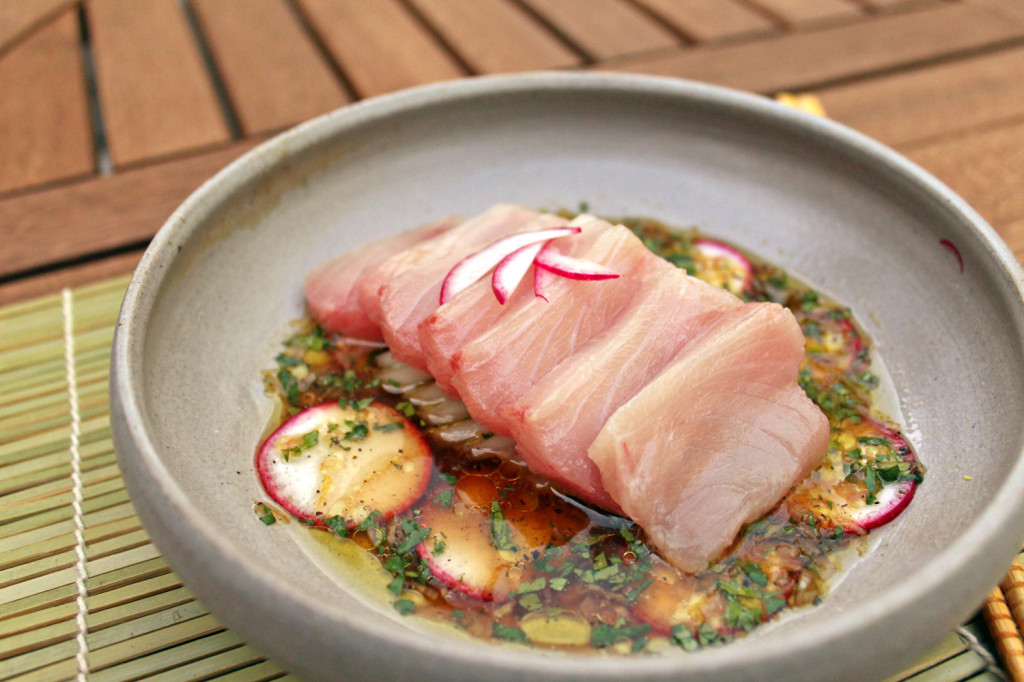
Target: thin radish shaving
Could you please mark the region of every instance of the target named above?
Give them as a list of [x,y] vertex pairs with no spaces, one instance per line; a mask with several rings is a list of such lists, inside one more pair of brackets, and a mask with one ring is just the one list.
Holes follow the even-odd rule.
[[535,296],[541,298],[550,303],[546,292],[550,286],[556,275],[549,271],[539,267],[535,267],[534,274],[534,286]]
[[494,270],[492,277],[492,288],[495,295],[500,304],[504,305],[508,299],[517,288],[539,252],[543,249],[544,245],[550,242],[535,242],[513,252],[500,261]]
[[563,227],[519,233],[500,239],[482,250],[471,255],[458,262],[449,272],[442,285],[439,304],[443,305],[458,293],[480,279],[505,258],[517,250],[530,244],[547,241],[555,238],[578,233],[582,230],[578,227]]
[[607,267],[594,262],[578,259],[558,253],[550,249],[546,248],[541,250],[534,262],[537,267],[567,278],[577,280],[604,280],[617,278],[621,276]]

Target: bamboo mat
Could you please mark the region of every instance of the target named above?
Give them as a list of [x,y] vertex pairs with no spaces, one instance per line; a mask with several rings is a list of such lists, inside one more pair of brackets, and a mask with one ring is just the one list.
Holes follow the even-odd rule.
[[[150,541],[133,510],[119,474],[111,441],[107,391],[109,352],[116,316],[128,278],[120,278],[0,308],[0,680],[51,680],[75,678],[97,680],[169,679],[269,680],[287,677],[282,669],[265,660],[224,627],[183,586]],[[976,618],[954,632],[914,666],[893,679],[919,682],[1004,679],[982,620]]]

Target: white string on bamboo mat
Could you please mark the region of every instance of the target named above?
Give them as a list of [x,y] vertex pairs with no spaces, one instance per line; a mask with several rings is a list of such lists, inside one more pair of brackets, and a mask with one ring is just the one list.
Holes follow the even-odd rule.
[[991,673],[1000,679],[1007,679],[1006,675],[1001,668],[999,663],[993,655],[979,640],[979,639],[964,626],[958,626],[955,631],[967,645],[969,649],[978,655],[984,662],[986,667],[986,671]]
[[81,417],[79,409],[77,379],[75,365],[75,355],[73,312],[73,297],[70,289],[64,288],[62,292],[62,310],[66,375],[71,419],[70,436],[71,473],[73,498],[72,502],[76,561],[77,612],[76,617],[77,633],[76,637],[77,647],[76,659],[78,670],[77,680],[84,681],[88,675],[87,612],[87,568],[85,550],[83,511],[83,487],[81,473],[81,455],[80,451]]

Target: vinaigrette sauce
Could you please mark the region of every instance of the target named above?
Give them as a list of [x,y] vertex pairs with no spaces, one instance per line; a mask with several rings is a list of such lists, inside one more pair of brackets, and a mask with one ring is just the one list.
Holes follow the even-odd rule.
[[[815,604],[823,598],[845,555],[864,552],[866,531],[848,510],[883,500],[888,488],[908,480],[921,481],[922,472],[896,426],[872,406],[879,379],[872,368],[870,342],[846,308],[761,261],[749,257],[750,272],[740,271],[730,259],[710,257],[695,246],[696,231],[674,231],[650,219],[623,220],[654,252],[696,276],[751,301],[776,301],[792,310],[806,337],[806,351],[798,382],[828,417],[833,435],[822,464],[762,519],[747,525],[725,556],[694,575],[680,572],[659,557],[645,541],[643,530],[627,519],[588,506],[560,493],[516,460],[512,442],[473,428],[456,401],[439,398],[430,378],[393,363],[385,349],[328,338],[311,320],[304,320],[276,358],[278,369],[266,373],[266,385],[287,407],[281,421],[306,407],[329,401],[355,401],[372,398],[389,403],[419,425],[433,448],[435,465],[428,491],[409,509],[389,518],[375,512],[353,528],[317,524],[309,530],[324,539],[336,532],[354,542],[379,561],[395,610],[448,624],[477,637],[574,650],[607,649],[621,653],[651,651],[673,646],[691,650],[732,640],[794,608]],[[464,553],[476,576],[483,565],[488,580],[440,580],[436,572],[462,570],[445,566],[446,553]],[[285,513],[260,503],[256,513],[268,524]]]

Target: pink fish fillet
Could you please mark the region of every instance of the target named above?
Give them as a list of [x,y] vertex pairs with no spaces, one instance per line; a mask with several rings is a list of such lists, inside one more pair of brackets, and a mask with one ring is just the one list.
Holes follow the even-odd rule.
[[697,336],[725,312],[743,304],[736,296],[689,275],[651,253],[648,264],[638,273],[639,287],[621,315],[608,327],[540,379],[512,405],[503,409],[521,457],[532,471],[548,477],[566,491],[586,501],[616,511],[622,511],[604,488],[600,472],[586,452],[611,415],[660,373],[663,367],[683,345]]
[[505,312],[483,333],[475,337],[454,354],[451,382],[473,418],[496,434],[511,436],[510,426],[500,409],[512,404],[544,375],[608,325],[619,315],[639,286],[638,272],[649,263],[650,254],[639,239],[626,228],[588,217],[581,234],[556,240],[552,246],[568,255],[606,265],[621,275],[618,279],[593,282],[570,280],[558,276],[552,280],[547,301],[533,296]]
[[307,306],[311,315],[326,331],[356,338],[379,341],[383,339],[379,325],[368,317],[359,304],[357,283],[364,274],[395,254],[443,233],[458,223],[457,219],[450,218],[432,222],[415,229],[373,241],[351,250],[311,271],[305,278],[305,291]]
[[[534,271],[532,265],[517,289],[504,305],[499,303],[494,295],[490,274],[478,281],[438,308],[420,322],[418,329],[419,338],[427,369],[435,378],[439,387],[451,395],[459,395],[450,382],[455,370],[455,355],[467,344],[490,329],[501,316],[535,299],[533,283]],[[537,226],[542,229],[567,225],[579,226],[593,220],[590,216],[580,217],[569,223],[564,219],[550,214],[542,214],[537,220]],[[561,239],[575,239],[575,235]]]
[[683,347],[661,373],[611,416],[587,452],[599,469],[606,489],[626,514],[640,524],[663,556],[678,568],[693,572],[703,569],[732,543],[741,526],[767,513],[792,486],[807,475],[824,455],[830,438],[827,419],[796,382],[805,339],[791,312],[776,304],[751,303],[726,312],[699,337]]
[[418,369],[427,370],[427,364],[420,345],[418,329],[419,324],[439,307],[440,290],[444,279],[453,266],[463,258],[485,247],[500,238],[517,232],[544,227],[537,221],[541,214],[521,206],[503,204],[494,207],[436,238],[425,242],[395,258],[402,262],[380,289],[378,300],[382,333],[395,358]]

